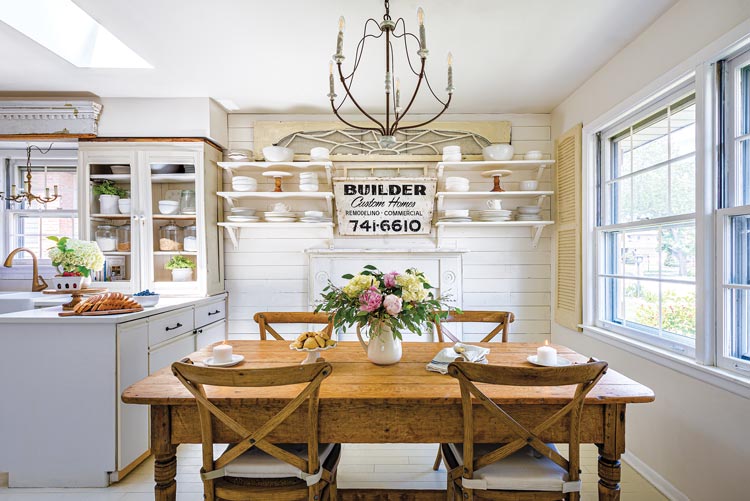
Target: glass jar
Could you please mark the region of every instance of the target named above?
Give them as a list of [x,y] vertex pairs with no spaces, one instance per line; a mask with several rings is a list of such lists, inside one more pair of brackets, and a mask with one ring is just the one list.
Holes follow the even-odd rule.
[[180,203],[179,205],[181,214],[196,214],[196,205],[195,194],[194,190],[182,190],[180,196]]
[[117,240],[116,227],[109,225],[102,225],[97,227],[95,234],[96,242],[102,252],[111,252],[117,250]]
[[120,252],[129,252],[131,249],[130,237],[131,227],[128,223],[117,227],[117,250]]
[[183,242],[184,246],[184,251],[189,252],[197,252],[197,229],[195,225],[191,225],[184,227],[184,238]]
[[183,250],[182,236],[181,228],[173,223],[171,223],[160,228],[159,233],[159,251],[179,251]]

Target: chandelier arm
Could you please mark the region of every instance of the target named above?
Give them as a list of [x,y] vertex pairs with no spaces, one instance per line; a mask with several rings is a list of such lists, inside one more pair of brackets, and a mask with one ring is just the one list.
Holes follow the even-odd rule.
[[403,111],[398,119],[394,123],[392,127],[389,131],[389,135],[393,135],[398,128],[399,123],[402,118],[407,115],[417,95],[422,81],[424,76],[424,69],[426,61],[426,58],[421,58],[421,67],[418,80],[413,93],[407,106]]
[[432,122],[441,116],[448,108],[450,104],[452,98],[452,94],[450,94],[448,99],[443,108],[439,113],[429,120],[423,122],[418,124],[408,126],[400,127],[399,130],[413,129],[416,128],[421,127],[428,124]]
[[428,76],[425,71],[425,82],[430,92],[433,96],[441,105],[445,105],[444,101],[438,97],[431,87],[431,85],[429,81]]
[[364,44],[367,38],[372,38],[377,39],[382,36],[382,31],[378,35],[368,34],[367,31],[367,24],[371,21],[377,23],[374,19],[370,18],[366,23],[365,28],[363,31],[363,36],[358,43],[355,52],[355,61],[352,72],[346,77],[348,79],[352,77],[356,71],[362,57],[364,48]]
[[[379,129],[368,129],[371,130],[381,130],[382,135],[386,135],[386,131],[382,123],[373,117],[362,108],[351,93],[349,88],[346,83],[346,79],[344,77],[341,66],[341,62],[337,63],[337,64],[342,85],[346,94],[361,113],[365,115],[369,119],[373,122],[378,125]],[[339,118],[341,117],[336,113]]]
[[341,116],[338,112],[337,108],[335,108],[333,104],[333,100],[331,100],[332,109],[336,117],[342,122],[350,127],[354,129],[363,130],[370,130],[375,131],[382,132],[382,130],[378,128],[374,127],[363,127],[357,126],[349,122],[343,118]]
[[[390,99],[392,91],[391,87],[392,73],[391,53],[390,48],[390,30],[386,30],[385,33],[386,38],[385,41],[386,76],[385,83],[386,88],[385,103],[385,126],[383,135],[386,135],[386,130],[389,136],[390,134]],[[388,16],[388,3],[386,0],[386,16]],[[391,90],[391,92],[387,91]]]

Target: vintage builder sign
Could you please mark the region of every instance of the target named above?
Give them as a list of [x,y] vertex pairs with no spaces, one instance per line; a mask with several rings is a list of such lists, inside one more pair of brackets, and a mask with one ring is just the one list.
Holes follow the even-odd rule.
[[429,234],[431,227],[437,181],[433,178],[399,178],[334,178],[334,191],[337,210],[339,234],[344,235],[392,235]]

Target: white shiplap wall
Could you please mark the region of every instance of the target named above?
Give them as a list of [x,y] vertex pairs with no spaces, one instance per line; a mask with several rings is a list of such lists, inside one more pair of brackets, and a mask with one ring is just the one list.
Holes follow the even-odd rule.
[[[465,249],[471,251],[463,255],[463,309],[510,310],[516,315],[516,321],[511,327],[511,341],[541,342],[550,335],[550,285],[551,269],[550,242],[551,228],[546,228],[537,248],[531,247],[530,228],[464,228],[451,228],[445,232],[441,246]],[[299,311],[308,309],[308,270],[306,249],[329,247],[324,230],[312,228],[294,229],[270,228],[261,230],[242,230],[239,249],[235,249],[229,240],[225,241],[225,277],[230,299],[229,322],[230,337],[236,339],[258,339],[258,330],[252,318],[257,311]],[[540,150],[550,159],[552,152],[549,114],[528,115],[453,115],[445,118],[449,121],[492,121],[507,120],[512,123],[512,142],[519,157],[529,150]],[[331,121],[329,116],[293,116],[234,114],[229,116],[229,148],[253,148],[253,122],[262,120]],[[434,236],[428,237],[363,238],[359,237],[336,237],[336,248],[435,248]],[[470,174],[460,174],[470,178],[473,191],[489,190],[488,181],[476,171]],[[478,325],[464,329],[464,340],[477,341],[488,326]],[[516,189],[518,180],[531,178],[531,171],[512,175],[503,185],[510,189]],[[447,208],[481,208],[482,202],[451,201]],[[325,208],[312,202],[290,201],[293,210]],[[551,189],[551,172],[546,169],[540,189]],[[513,208],[518,202],[504,201],[504,208]],[[267,210],[267,203],[252,205],[261,210]],[[231,190],[229,178],[225,177],[225,189]],[[549,219],[549,200],[543,213]],[[268,186],[261,186],[260,191],[269,190]],[[296,327],[291,327],[288,332],[298,331]]]

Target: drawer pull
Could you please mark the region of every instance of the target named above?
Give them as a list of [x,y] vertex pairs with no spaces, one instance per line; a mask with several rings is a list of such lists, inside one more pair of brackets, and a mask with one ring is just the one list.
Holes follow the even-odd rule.
[[220,312],[222,311],[218,310],[218,309],[213,312],[209,312],[208,315],[208,316],[212,316],[218,314],[222,313]]
[[178,322],[174,327],[166,327],[165,330],[168,331],[174,330],[179,328],[183,326],[184,325]]

